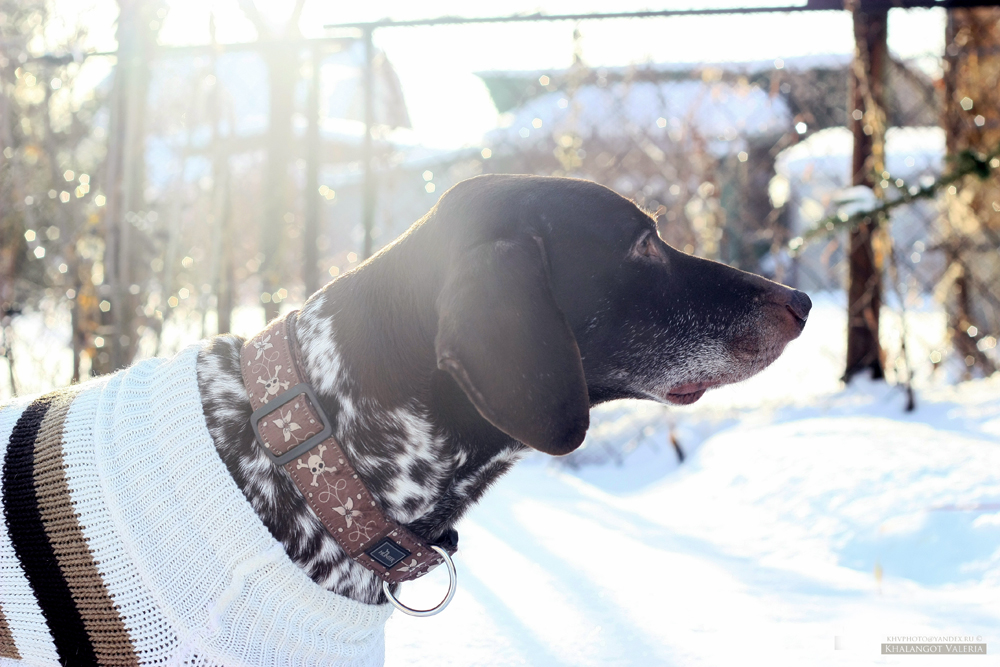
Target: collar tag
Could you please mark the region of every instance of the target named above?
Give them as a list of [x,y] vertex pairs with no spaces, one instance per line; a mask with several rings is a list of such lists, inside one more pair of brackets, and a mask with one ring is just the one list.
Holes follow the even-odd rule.
[[366,551],[369,556],[388,570],[411,554],[405,549],[388,537],[385,537],[374,546]]

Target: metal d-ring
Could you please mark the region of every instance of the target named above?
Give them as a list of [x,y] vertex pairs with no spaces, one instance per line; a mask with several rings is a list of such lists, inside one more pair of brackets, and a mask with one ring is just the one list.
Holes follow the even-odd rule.
[[432,544],[431,548],[441,556],[447,568],[449,576],[449,587],[445,598],[433,608],[425,610],[418,610],[407,606],[394,597],[390,589],[390,584],[383,579],[383,590],[391,604],[404,613],[416,617],[428,617],[439,613],[445,609],[452,599],[457,588],[457,572],[454,564],[449,554],[441,547]]

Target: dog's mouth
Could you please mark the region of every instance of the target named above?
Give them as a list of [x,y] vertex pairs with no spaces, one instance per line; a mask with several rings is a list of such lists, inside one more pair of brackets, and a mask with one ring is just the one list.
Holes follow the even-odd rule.
[[662,396],[669,402],[676,405],[686,405],[694,403],[702,397],[707,390],[719,384],[718,382],[694,382],[680,385],[673,387]]

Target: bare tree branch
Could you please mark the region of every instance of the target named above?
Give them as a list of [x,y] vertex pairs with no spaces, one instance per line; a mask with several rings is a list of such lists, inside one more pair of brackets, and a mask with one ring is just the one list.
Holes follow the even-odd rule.
[[239,0],[238,4],[241,10],[245,15],[254,25],[258,33],[258,40],[268,40],[273,38],[273,34],[268,23],[259,10],[253,0]]

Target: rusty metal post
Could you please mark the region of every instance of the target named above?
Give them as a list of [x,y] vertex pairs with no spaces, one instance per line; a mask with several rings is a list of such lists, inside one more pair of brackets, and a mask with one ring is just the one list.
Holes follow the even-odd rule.
[[306,148],[307,152],[305,186],[305,220],[303,238],[304,245],[303,250],[304,263],[303,278],[306,299],[319,288],[318,249],[317,245],[320,213],[319,187],[318,178],[320,155],[320,137],[319,126],[321,78],[320,74],[322,58],[319,46],[312,48],[311,55],[312,76],[310,82],[307,110],[308,123]]
[[[997,247],[1000,236],[1000,177],[995,176],[986,179],[967,177],[956,182],[956,195],[946,195],[947,214],[940,219],[948,268],[944,274],[953,277],[953,285],[946,291],[945,306],[953,349],[964,366],[964,377],[972,378],[975,372],[988,376],[997,371],[998,365],[988,354],[983,340],[1000,331],[1000,308],[995,304],[1000,295],[996,279]],[[944,111],[942,121],[945,130],[948,156],[959,159],[967,150],[979,155],[989,154],[1000,145],[1000,48],[1000,8],[949,8],[948,15],[944,69]]]
[[[854,61],[850,74],[851,104],[851,125],[854,139],[851,184],[871,187],[878,196],[884,167],[885,99],[885,68],[888,56],[886,41],[888,11],[884,9],[869,11],[855,8],[853,13],[854,31],[856,43]],[[883,354],[879,341],[879,318],[882,299],[882,253],[875,242],[879,221],[874,218],[866,218],[849,232],[848,339],[844,380],[848,381],[857,374],[867,370],[873,379],[884,379]]]
[[365,128],[363,140],[364,181],[363,188],[363,208],[362,219],[364,231],[363,251],[362,258],[366,259],[371,256],[373,247],[372,233],[374,224],[375,210],[375,193],[376,185],[375,181],[373,147],[374,111],[374,65],[373,26],[366,26],[364,30],[365,54],[365,62],[363,82],[364,90],[364,100]]
[[294,40],[282,39],[275,42],[262,52],[267,66],[269,87],[269,126],[267,132],[267,163],[265,169],[263,212],[261,227],[260,243],[264,258],[259,270],[263,289],[262,298],[266,321],[271,321],[279,315],[279,304],[271,296],[279,289],[284,278],[285,217],[289,210],[289,165],[293,141],[292,120],[294,105],[294,91],[300,64],[300,49]]

